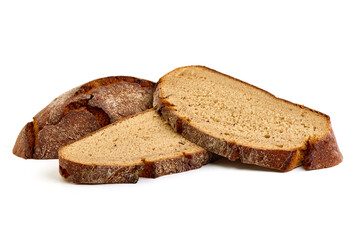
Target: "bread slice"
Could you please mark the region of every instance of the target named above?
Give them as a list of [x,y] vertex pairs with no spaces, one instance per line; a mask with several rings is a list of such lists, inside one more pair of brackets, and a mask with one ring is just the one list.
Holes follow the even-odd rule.
[[152,107],[153,93],[156,84],[147,80],[124,76],[116,76],[98,79],[87,83],[73,89],[63,94],[54,100],[34,117],[32,122],[27,123],[20,133],[13,149],[13,153],[18,156],[26,159],[30,158],[39,159],[49,159],[58,157],[58,149],[62,146],[74,141],[85,135],[122,118],[143,111]]
[[175,69],[161,78],[154,93],[154,106],[170,124],[175,130],[187,139],[212,152],[228,158],[233,161],[238,159],[244,163],[253,164],[283,171],[287,171],[303,164],[306,169],[316,169],[334,166],[340,163],[342,159],[330,122],[330,118],[326,115],[303,106],[278,98],[267,92],[242,81],[202,66],[188,66]]
[[105,183],[134,183],[138,181],[139,176],[154,178],[164,175],[186,171],[198,168],[208,163],[212,158],[212,154],[202,148],[187,140],[180,135],[174,132],[171,128],[159,115],[154,109],[151,109],[127,118],[122,119],[115,123],[107,126],[79,140],[61,148],[59,151],[59,158],[60,174],[64,177],[76,183],[96,184]]

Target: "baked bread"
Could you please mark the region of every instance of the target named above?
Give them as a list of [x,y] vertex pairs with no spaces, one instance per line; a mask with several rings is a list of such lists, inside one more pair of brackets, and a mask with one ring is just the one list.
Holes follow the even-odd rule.
[[81,86],[75,88],[63,94],[54,100],[34,117],[32,122],[27,123],[20,133],[13,149],[13,153],[18,156],[24,158],[45,159],[58,158],[58,149],[62,146],[74,141],[85,135],[113,122],[136,113],[141,112],[152,107],[153,92],[155,83],[145,80],[132,77],[121,76],[103,78],[91,81]]
[[151,109],[129,117],[107,126],[79,140],[59,149],[59,171],[62,176],[75,183],[95,184],[108,183],[134,183],[138,181],[139,176],[154,178],[167,174],[176,173],[198,168],[209,162],[212,158],[212,154],[191,142],[185,139],[180,135],[174,132],[171,128],[159,115],[155,110]]
[[342,161],[342,155],[339,150],[328,116],[315,110],[280,99],[265,91],[242,81],[202,66],[188,66],[175,69],[161,78],[158,83],[154,95],[154,106],[178,133],[207,150],[225,157],[233,161],[238,159],[244,163],[258,165],[283,171],[287,171],[304,164],[305,169],[317,169],[335,166]]

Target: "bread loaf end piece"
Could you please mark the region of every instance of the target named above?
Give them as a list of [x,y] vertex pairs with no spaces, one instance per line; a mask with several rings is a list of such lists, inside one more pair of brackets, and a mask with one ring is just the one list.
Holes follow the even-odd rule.
[[155,83],[147,80],[126,76],[113,76],[94,80],[66,92],[55,99],[37,114],[33,117],[33,122],[27,124],[20,133],[13,150],[14,155],[27,159],[49,159],[58,158],[58,149],[63,146],[72,142],[87,134],[121,118],[143,111],[152,107],[152,100]]

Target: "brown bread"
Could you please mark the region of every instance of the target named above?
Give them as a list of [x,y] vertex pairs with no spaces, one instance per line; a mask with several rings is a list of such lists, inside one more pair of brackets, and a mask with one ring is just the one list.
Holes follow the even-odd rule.
[[180,135],[174,132],[171,128],[159,115],[153,108],[146,111],[120,120],[97,131],[88,135],[83,138],[59,149],[59,170],[61,175],[65,178],[75,183],[91,184],[114,183],[134,183],[138,181],[139,176],[154,178],[169,174],[187,171],[198,168],[206,164],[212,159],[213,155],[202,148],[185,139]]
[[58,149],[63,146],[76,140],[83,136],[120,119],[143,111],[152,107],[152,99],[155,83],[146,80],[125,76],[116,76],[94,80],[73,89],[61,95],[33,117],[33,121],[28,123],[21,131],[17,139],[13,149],[13,153],[18,156],[26,159],[30,158],[37,159],[47,159],[58,158]]
[[202,66],[190,66],[175,69],[161,78],[158,83],[154,96],[154,106],[176,131],[187,139],[212,152],[228,158],[233,161],[238,159],[244,163],[258,165],[283,171],[287,171],[303,164],[306,169],[317,169],[335,166],[342,161],[342,155],[339,150],[330,122],[330,118],[326,115],[303,106],[278,98],[267,92],[242,81]]

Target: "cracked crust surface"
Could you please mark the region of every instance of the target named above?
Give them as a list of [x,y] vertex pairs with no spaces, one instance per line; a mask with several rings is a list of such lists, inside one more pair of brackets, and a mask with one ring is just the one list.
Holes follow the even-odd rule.
[[154,106],[175,130],[189,140],[210,151],[225,157],[233,161],[238,159],[244,163],[257,165],[282,171],[287,171],[304,164],[305,169],[316,169],[334,166],[342,162],[342,156],[337,145],[330,123],[330,118],[326,115],[311,109],[280,99],[265,91],[239,80],[205,67],[199,66],[189,66],[176,69],[160,79],[154,94]]
[[136,183],[139,177],[155,178],[165,175],[187,171],[199,168],[214,159],[214,155],[208,152],[204,149],[192,143],[173,131],[169,125],[158,115],[154,109],[151,109],[126,118],[125,118],[96,131],[75,142],[63,147],[59,151],[59,172],[66,179],[75,183],[91,184],[112,183]]
[[46,159],[58,158],[58,148],[74,141],[87,134],[124,117],[143,111],[152,107],[152,99],[155,83],[146,80],[125,76],[116,76],[94,80],[70,90],[56,98],[47,106],[34,116],[33,122],[27,124],[20,133],[13,149],[13,153],[18,156],[23,158]]

